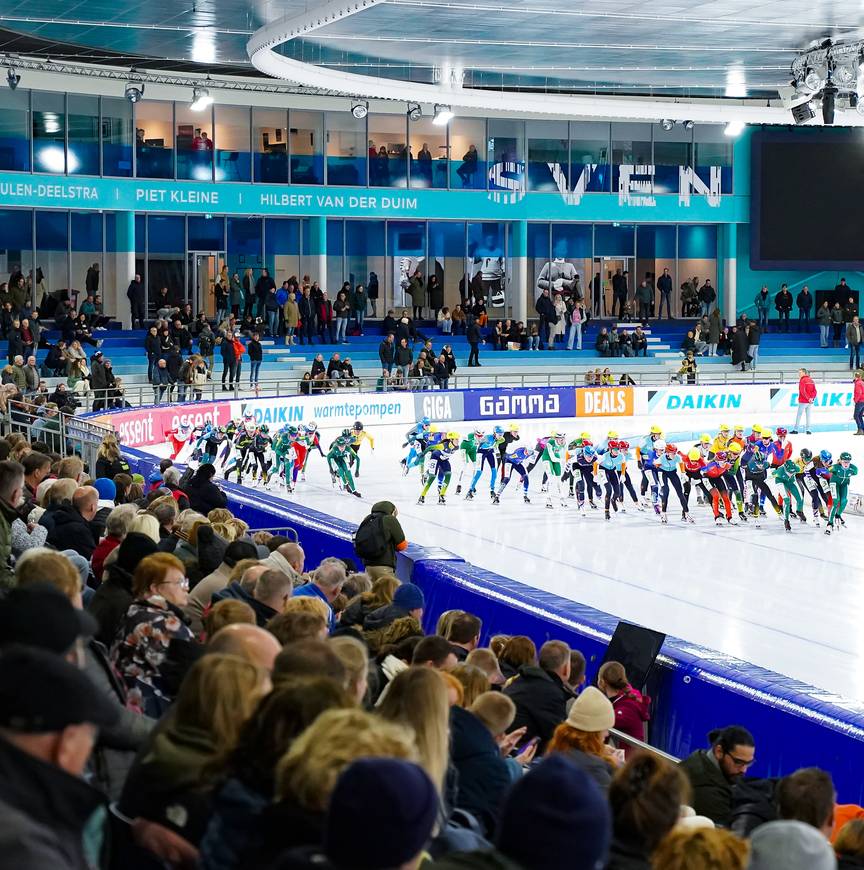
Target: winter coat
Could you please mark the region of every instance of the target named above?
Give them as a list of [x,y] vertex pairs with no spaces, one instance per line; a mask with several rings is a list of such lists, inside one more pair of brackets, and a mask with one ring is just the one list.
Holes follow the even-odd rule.
[[228,778],[213,796],[212,814],[200,844],[200,865],[203,870],[238,870],[241,865],[241,856],[246,850],[251,848],[255,838],[257,824],[262,813],[271,803],[272,782],[264,793],[238,778]]
[[134,599],[132,592],[132,574],[115,564],[110,567],[110,576],[98,588],[86,608],[100,625],[95,638],[109,648],[115,640],[119,626],[126,614]]
[[230,363],[237,360],[233,338],[234,337],[224,337],[220,346],[220,352],[223,359],[223,362],[226,361]]
[[404,345],[404,348],[401,344],[395,346],[394,357],[396,366],[401,366],[410,365],[413,361],[413,353],[410,347]]
[[263,358],[263,348],[260,342],[253,339],[248,342],[246,347],[250,361],[261,361]]
[[423,306],[425,299],[425,294],[424,281],[422,277],[418,275],[413,275],[409,280],[406,290],[407,294],[411,296],[413,305],[416,306]]
[[377,631],[387,627],[398,619],[406,617],[410,615],[409,611],[402,607],[391,602],[385,605],[371,611],[363,620],[363,629],[366,631]]
[[431,278],[428,285],[429,303],[429,307],[436,311],[441,309],[443,307],[444,299],[444,288],[440,281],[435,280],[434,284]]
[[654,294],[652,288],[647,284],[640,284],[635,290],[635,298],[637,302],[649,303],[652,301]]
[[379,359],[383,365],[388,366],[393,365],[395,354],[395,343],[389,342],[385,340],[381,342],[378,349]]
[[96,544],[90,524],[86,521],[78,510],[71,503],[64,503],[57,509],[54,519],[54,527],[48,532],[47,543],[59,550],[71,549],[78,553],[88,560],[92,557]]
[[802,310],[809,312],[813,304],[813,297],[811,293],[804,294],[803,291],[798,294],[796,301],[797,307]]
[[214,605],[219,601],[231,599],[241,601],[249,605],[255,613],[257,626],[264,628],[270,620],[277,615],[277,611],[256,599],[244,590],[239,581],[234,581],[226,587],[213,595],[212,600]]
[[542,754],[556,727],[566,719],[566,705],[574,696],[558,675],[533,665],[527,665],[520,668],[519,676],[504,689],[504,694],[508,695],[516,705],[517,710],[512,729],[526,727],[525,740],[540,737],[538,753]]
[[615,714],[615,728],[625,734],[641,741],[645,741],[645,724],[650,718],[650,709],[651,697],[642,694],[631,686],[611,699]]
[[830,325],[832,321],[831,314],[831,310],[829,307],[821,306],[816,313],[816,317],[817,321],[820,326],[826,326]]
[[830,311],[830,318],[832,324],[842,324],[844,321],[844,310],[840,308],[832,308]]
[[716,298],[716,292],[713,286],[706,283],[698,290],[698,299],[704,303],[712,303]]
[[774,302],[775,302],[775,307],[778,312],[784,312],[791,311],[793,300],[792,293],[781,291],[776,294]]
[[714,310],[709,318],[708,343],[711,344],[718,344],[721,330],[721,323],[718,313],[715,317],[716,308]]
[[650,855],[642,845],[626,843],[618,838],[613,838],[605,870],[651,870]]
[[749,346],[757,346],[760,344],[761,336],[761,332],[757,323],[750,323],[747,330],[748,342]]
[[521,865],[517,864],[496,850],[489,849],[467,852],[455,852],[447,855],[429,865],[429,870],[528,870]]
[[84,852],[84,831],[93,816],[104,803],[102,795],[82,778],[72,775],[58,766],[41,760],[0,739],[0,853],[5,867],[27,870],[41,870],[45,868],[62,868],[66,870],[92,870],[93,865]]
[[715,761],[709,757],[710,750],[697,750],[680,763],[680,767],[690,781],[692,792],[691,804],[696,814],[708,817],[717,825],[728,827],[731,821],[733,797],[732,787]]
[[189,498],[191,509],[199,512],[206,516],[213,509],[227,507],[227,496],[210,480],[194,477],[186,484],[184,490]]
[[468,326],[466,332],[466,339],[469,344],[479,344],[482,339],[482,334],[476,320],[472,320]]
[[501,756],[500,749],[486,725],[470,711],[455,705],[450,710],[451,736],[450,760],[458,773],[458,789],[455,806],[472,814],[481,824],[488,835],[494,831],[502,799],[512,780],[510,769],[507,763]]
[[590,754],[578,749],[570,749],[566,754],[587,776],[593,780],[601,791],[606,794],[612,781],[613,769],[609,763],[596,755]]
[[859,323],[858,327],[852,323],[847,324],[846,329],[846,340],[848,344],[853,346],[860,343],[864,338],[864,327]]
[[746,362],[748,354],[749,344],[747,336],[743,329],[738,329],[732,337],[731,361],[733,365],[739,365]]
[[283,305],[283,315],[286,326],[296,328],[299,323],[300,315],[298,305],[296,301],[289,298]]
[[809,404],[815,402],[817,394],[817,390],[814,382],[811,376],[805,375],[799,379],[798,400],[798,404]]
[[368,300],[366,289],[355,289],[349,301],[353,310],[357,312],[365,312],[367,308]]
[[557,315],[555,311],[554,303],[550,296],[542,294],[537,299],[535,303],[535,309],[542,321],[546,321],[553,324]]

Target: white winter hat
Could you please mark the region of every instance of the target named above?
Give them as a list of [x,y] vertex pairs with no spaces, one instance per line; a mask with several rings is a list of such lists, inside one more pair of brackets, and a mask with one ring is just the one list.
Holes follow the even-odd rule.
[[567,724],[576,729],[590,733],[606,731],[613,727],[615,723],[615,712],[612,704],[605,694],[594,687],[589,686],[583,691],[572,705],[568,714]]

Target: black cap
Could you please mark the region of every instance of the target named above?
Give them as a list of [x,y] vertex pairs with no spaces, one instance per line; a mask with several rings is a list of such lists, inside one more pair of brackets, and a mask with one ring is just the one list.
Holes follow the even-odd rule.
[[244,559],[259,559],[258,549],[251,541],[245,540],[236,540],[229,543],[223,556],[223,560],[228,566],[233,568],[238,562]]
[[76,609],[65,595],[57,588],[47,583],[37,583],[28,586],[12,589],[0,603],[0,645],[18,644],[37,647],[62,655],[72,647],[78,637],[93,637],[98,630],[98,623],[89,613]]
[[34,647],[13,646],[4,650],[0,656],[0,727],[21,733],[43,733],[58,732],[71,725],[88,723],[101,728],[113,726],[118,718],[117,710],[89,677],[60,656]]

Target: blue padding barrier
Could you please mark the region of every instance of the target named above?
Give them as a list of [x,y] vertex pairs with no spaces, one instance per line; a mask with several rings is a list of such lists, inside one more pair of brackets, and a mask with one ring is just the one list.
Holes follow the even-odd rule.
[[[757,763],[750,776],[778,776],[805,766],[818,766],[832,772],[840,803],[864,803],[864,706],[723,654],[671,637],[665,643],[649,685],[654,701],[649,733],[651,744],[681,758],[705,745],[707,732],[720,725],[743,724],[753,732],[757,746]],[[538,646],[551,638],[564,640],[586,656],[589,680],[593,678],[618,618],[473,566],[448,551],[412,545],[398,557],[397,575],[420,585],[426,596],[425,625],[431,631],[444,610],[463,609],[482,617],[484,639],[498,633],[529,635]],[[231,510],[254,528],[294,527],[306,554],[306,567],[314,567],[326,555],[358,560],[351,544],[354,525],[291,502],[232,484],[225,484]],[[133,470],[148,476],[158,459],[139,450],[125,449]]]

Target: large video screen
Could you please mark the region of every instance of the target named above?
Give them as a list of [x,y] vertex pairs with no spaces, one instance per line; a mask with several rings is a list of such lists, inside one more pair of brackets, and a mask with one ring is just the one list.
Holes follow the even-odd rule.
[[795,130],[763,130],[754,135],[752,149],[751,217],[751,264],[757,268],[860,268],[864,262],[864,131],[814,128]]

